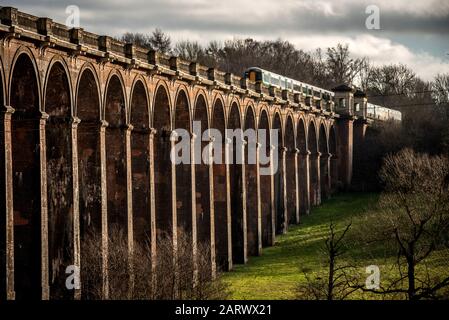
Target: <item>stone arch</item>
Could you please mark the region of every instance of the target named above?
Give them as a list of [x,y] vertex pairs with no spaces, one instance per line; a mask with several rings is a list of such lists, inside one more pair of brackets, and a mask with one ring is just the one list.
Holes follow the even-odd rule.
[[[74,110],[73,115],[81,119],[82,115],[85,119],[95,119],[96,123],[101,120],[103,115],[102,110],[102,97],[100,85],[100,81],[96,70],[92,64],[87,62],[81,67],[76,84],[75,94],[74,101]],[[91,105],[89,108],[85,103],[92,97],[96,101],[95,105]],[[89,96],[83,94],[83,90],[88,90]],[[83,108],[80,112],[79,105]]]
[[38,71],[31,55],[27,51],[22,51],[16,57],[12,66],[9,97],[11,106],[15,109],[11,123],[12,157],[14,230],[14,280],[16,299],[40,299],[42,294],[41,271],[41,244],[43,240],[41,236],[41,193],[39,125],[41,116],[40,111],[40,92]]
[[101,104],[98,81],[93,68],[86,66],[81,72],[77,83],[75,112],[80,121],[77,128],[78,154],[78,171],[80,190],[79,190],[80,240],[81,280],[81,294],[83,299],[94,299],[99,297],[92,295],[93,289],[99,285],[90,279],[101,278],[102,270],[102,266],[100,261],[92,256],[92,247],[90,246],[92,239],[99,239],[102,232],[101,201],[101,145],[100,140],[101,118]]
[[[150,178],[150,124],[149,103],[147,91],[144,82],[140,79],[136,79],[131,90],[130,111],[130,123],[133,127],[131,134],[131,153],[132,197],[133,221],[133,233],[134,241],[141,248],[149,249],[151,241],[151,209]],[[137,250],[135,254],[140,254]],[[148,269],[152,266],[147,266]]]
[[[153,105],[152,120],[153,126],[156,131],[153,139],[154,149],[154,185],[156,224],[156,235],[157,249],[163,246],[167,247],[167,242],[172,243],[176,224],[176,217],[174,216],[172,184],[172,165],[170,157],[171,143],[170,139],[171,131],[171,125],[169,92],[165,83],[161,81],[156,88]],[[162,256],[158,254],[158,264],[160,268],[171,270],[173,267],[171,262],[173,258],[173,252],[161,252],[169,257]],[[165,281],[161,276],[157,281]]]
[[[49,113],[46,107],[47,103],[47,93],[49,87],[53,90],[55,85],[51,80],[62,80],[60,79],[55,79],[56,73],[58,73],[58,77],[64,77],[65,86],[64,90],[67,90],[70,94],[67,98],[62,96],[64,104],[66,104],[68,99],[69,107],[69,116],[75,115],[75,108],[72,102],[73,102],[72,83],[70,71],[66,61],[59,55],[55,55],[51,60],[48,66],[47,73],[45,76],[45,79],[43,89],[43,100],[42,108],[44,112]],[[53,108],[52,110],[53,112],[58,111]],[[59,108],[63,108],[60,105]]]
[[331,193],[335,192],[337,190],[339,177],[338,176],[338,163],[339,159],[337,143],[337,138],[336,127],[332,124],[329,129],[329,151],[331,155],[330,162],[330,169],[331,189]]
[[196,134],[195,143],[195,152],[197,147],[200,146],[199,152],[195,153],[195,191],[196,210],[195,214],[196,218],[198,246],[198,250],[205,257],[207,265],[202,267],[199,271],[199,278],[200,282],[209,279],[212,274],[212,265],[216,264],[211,260],[216,258],[212,251],[214,250],[213,243],[211,240],[214,236],[213,223],[213,216],[211,215],[210,166],[202,157],[204,150],[207,150],[210,141],[203,141],[202,136],[203,132],[209,128],[208,113],[208,107],[205,96],[201,91],[196,97],[194,107],[194,122],[200,124],[201,128]]
[[231,226],[232,236],[232,255],[234,263],[246,263],[246,237],[245,230],[246,224],[243,194],[244,187],[243,184],[244,179],[243,172],[244,174],[242,161],[243,157],[242,152],[242,125],[241,121],[240,108],[237,102],[235,100],[230,107],[228,118],[228,124],[226,134],[227,141],[229,149],[228,158],[229,162],[230,184]]
[[320,163],[320,201],[327,198],[329,195],[330,190],[329,184],[330,180],[329,173],[329,164],[330,159],[329,156],[328,143],[328,139],[324,123],[321,123],[319,131],[319,141]]
[[[41,78],[40,73],[36,59],[32,51],[29,48],[21,46],[15,53],[11,63],[11,67],[8,80],[9,86],[5,85],[6,88],[10,88],[7,91],[7,102],[12,106],[13,92],[14,94],[13,88],[14,74],[14,70],[16,70],[16,66],[19,65],[21,61],[26,58],[28,59],[27,64],[29,63],[28,67],[33,71],[33,75],[29,75],[30,79],[37,88],[36,97],[27,97],[30,99],[37,100],[39,107],[36,111],[35,109],[36,114],[42,110],[42,106],[41,103],[42,99],[41,88]],[[25,105],[20,107],[26,107]]]
[[254,256],[259,255],[261,246],[259,243],[259,221],[258,198],[258,191],[257,187],[258,177],[256,157],[257,149],[256,117],[253,104],[247,104],[244,127],[244,137],[247,143],[245,147],[245,171],[246,193],[246,203],[247,227],[246,225],[247,233],[248,255]]
[[280,234],[284,232],[285,228],[285,215],[284,192],[284,182],[283,153],[282,149],[284,145],[283,134],[283,130],[280,113],[276,111],[273,117],[273,122],[272,127],[274,135],[274,130],[278,130],[278,136],[276,142],[273,135],[271,138],[272,140],[272,144],[274,144],[273,156],[277,158],[277,162],[278,164],[277,169],[274,174],[274,207],[275,229],[276,234]]
[[[133,111],[132,109],[133,105],[133,98],[135,98],[135,90],[138,88],[139,92],[138,96],[142,98],[145,97],[146,102],[146,110],[139,109],[139,112],[145,112],[148,116],[146,122],[147,122],[146,127],[149,128],[151,127],[151,108],[150,104],[151,98],[151,93],[148,89],[148,85],[146,80],[142,75],[137,75],[134,79],[132,84],[129,99],[130,99],[128,104],[129,108],[129,115],[128,117],[131,124],[131,119]],[[143,93],[142,91],[143,88]]]
[[[104,89],[103,96],[103,119],[107,120],[111,115],[107,116],[108,108],[107,100],[111,97],[110,93],[117,97],[119,96],[123,96],[123,104],[125,120],[125,125],[128,121],[129,109],[127,103],[126,91],[125,82],[121,73],[118,70],[114,69],[109,73]],[[111,86],[111,82],[114,84],[112,84],[117,91],[115,92],[110,92],[109,90]],[[123,111],[120,111],[120,117],[122,116],[121,113]],[[117,114],[113,115],[117,117]]]
[[[178,156],[186,157],[187,162],[183,161],[175,166],[176,176],[176,199],[178,250],[178,257],[185,257],[185,263],[193,267],[193,256],[187,252],[194,250],[195,241],[192,240],[195,234],[194,229],[196,226],[192,210],[192,172],[190,142],[191,144],[191,129],[190,104],[187,92],[182,88],[177,91],[174,110],[174,122],[173,126],[174,130],[181,130],[186,134],[178,131],[179,135],[178,139],[181,139],[189,147],[187,150],[182,149]],[[191,283],[180,283],[183,288],[191,285]],[[179,144],[181,140],[177,140]]]
[[286,155],[286,166],[285,164],[286,172],[285,177],[286,181],[286,185],[287,207],[285,221],[286,219],[286,227],[290,224],[297,223],[296,218],[297,218],[296,211],[297,210],[296,205],[296,146],[295,136],[294,125],[293,117],[289,114],[286,119],[285,131],[284,135],[285,139]]
[[271,181],[272,175],[267,172],[272,164],[270,157],[271,150],[270,127],[270,120],[268,111],[266,109],[262,109],[259,117],[258,128],[258,142],[261,143],[260,156],[260,169],[265,171],[263,175],[261,171],[260,180],[261,215],[262,246],[264,247],[273,245],[274,241],[272,211],[273,206],[272,191],[272,185]]
[[308,152],[306,131],[305,120],[301,117],[298,122],[297,127],[296,145],[299,150],[298,165],[299,192],[300,206],[300,215],[308,214],[309,212],[309,157],[307,153]]
[[312,119],[309,123],[307,135],[307,144],[310,153],[309,158],[309,166],[310,174],[309,172],[310,180],[310,203],[313,205],[319,205],[320,191],[319,165],[318,140],[315,122]]
[[223,99],[218,95],[214,100],[213,108],[211,129],[215,129],[210,133],[215,133],[214,138],[214,146],[213,154],[214,158],[213,167],[213,186],[215,237],[216,263],[218,268],[222,270],[229,270],[232,265],[232,257],[228,234],[230,231],[230,220],[228,216],[227,187],[227,179],[225,157],[225,140],[226,120]]
[[[125,92],[123,83],[117,73],[112,73],[106,86],[104,112],[105,119],[108,124],[105,131],[106,167],[107,199],[107,220],[109,239],[109,263],[111,267],[114,262],[113,249],[116,246],[119,239],[128,239],[127,235],[132,230],[128,230],[128,191],[127,164],[126,142],[127,138],[126,103]],[[115,286],[124,285],[120,279],[111,278],[109,284],[112,295],[119,289]],[[113,266],[116,267],[126,269],[128,264],[124,261],[120,261],[120,266]]]
[[72,105],[70,82],[67,71],[59,60],[50,65],[45,87],[44,108],[49,117],[46,124],[46,157],[48,213],[49,261],[50,297],[57,299],[70,297],[70,291],[66,290],[65,285],[66,276],[65,271],[67,266],[73,264],[74,251],[73,242],[73,216],[74,212],[73,201],[72,141],[72,119],[71,115]]

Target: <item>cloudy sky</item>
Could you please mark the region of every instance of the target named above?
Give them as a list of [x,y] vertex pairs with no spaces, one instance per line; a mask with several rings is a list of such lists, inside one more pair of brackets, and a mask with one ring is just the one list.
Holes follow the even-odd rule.
[[[357,56],[367,56],[375,64],[402,62],[410,66],[424,79],[430,80],[439,72],[449,72],[449,0],[317,0],[145,0],[22,0],[6,1],[0,0],[0,6],[15,6],[20,10],[34,15],[51,17],[56,21],[64,23],[67,17],[65,10],[68,5],[77,5],[81,12],[81,26],[91,32],[116,36],[128,31],[147,33],[158,27],[170,34],[174,41],[189,39],[198,41],[205,44],[211,40],[223,40],[236,38],[271,39],[281,38],[295,44],[299,49],[310,50],[320,47],[333,46],[340,42],[349,44],[351,51]],[[368,5],[376,5],[380,11],[380,30],[368,30],[364,24],[369,14],[365,13]]]

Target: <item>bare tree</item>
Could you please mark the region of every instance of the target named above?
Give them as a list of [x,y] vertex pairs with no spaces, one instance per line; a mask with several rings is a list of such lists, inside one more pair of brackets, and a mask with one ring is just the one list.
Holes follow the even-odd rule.
[[171,40],[169,36],[160,29],[156,28],[149,37],[149,38],[148,42],[153,50],[156,50],[161,52],[165,54],[167,54],[171,53]]
[[148,35],[140,33],[136,33],[128,32],[123,34],[119,39],[120,40],[127,43],[132,43],[136,45],[144,48],[156,50],[161,52],[165,54],[170,54],[172,49],[171,46],[171,38],[160,29],[156,28],[151,35]]
[[343,84],[353,84],[355,79],[360,72],[363,67],[365,63],[365,58],[353,58],[351,57],[348,45],[339,44],[335,47],[327,48],[326,67],[328,75],[330,81],[332,86]]
[[[191,235],[185,232],[180,232],[177,240],[178,250],[177,259],[173,260],[173,242],[170,236],[161,236],[158,242],[157,253],[157,260],[153,266],[149,239],[144,243],[134,242],[134,254],[130,258],[126,235],[119,227],[109,231],[109,251],[107,268],[109,295],[109,299],[119,300],[138,299],[150,300],[191,299],[225,299],[229,293],[228,285],[222,280],[219,274],[214,280],[211,275],[210,248],[209,244],[203,243],[198,243],[197,260],[195,266],[198,276],[194,279],[194,268]],[[102,271],[101,240],[101,233],[92,233],[83,238],[83,258],[81,272],[82,298],[86,299],[101,300],[106,298],[103,294],[103,283],[105,276]]]
[[176,55],[184,59],[191,61],[197,61],[203,59],[205,55],[204,49],[202,47],[198,42],[185,41],[181,41],[177,43],[176,44],[173,50],[175,55]]
[[121,36],[120,40],[126,43],[131,43],[137,46],[143,47],[144,48],[151,49],[151,45],[149,41],[149,36],[141,33],[133,33],[127,32]]
[[444,74],[438,74],[431,85],[432,91],[432,96],[436,104],[441,110],[443,115],[445,116],[446,120],[449,119],[449,73]]
[[392,254],[396,257],[395,262],[398,272],[398,276],[389,280],[381,286],[379,290],[371,290],[360,286],[361,290],[382,294],[398,295],[413,300],[432,298],[448,298],[446,290],[449,285],[449,274],[432,274],[428,268],[433,258],[437,257],[446,266],[449,262],[448,246],[449,240],[449,162],[447,158],[416,153],[410,149],[404,149],[396,154],[387,156],[380,173],[381,178],[385,185],[385,190],[380,199],[378,208],[374,212],[368,213],[361,225],[363,226],[361,232],[367,243],[381,245],[385,250],[386,255]]
[[342,231],[338,234],[335,225],[332,221],[329,225],[329,233],[325,240],[322,250],[326,257],[327,272],[310,273],[309,270],[303,270],[307,282],[298,286],[297,293],[297,297],[301,299],[332,300],[343,300],[358,289],[351,286],[351,283],[354,282],[354,267],[350,265],[340,263],[339,260],[348,250],[344,241],[347,234],[351,227],[352,222],[345,226]]

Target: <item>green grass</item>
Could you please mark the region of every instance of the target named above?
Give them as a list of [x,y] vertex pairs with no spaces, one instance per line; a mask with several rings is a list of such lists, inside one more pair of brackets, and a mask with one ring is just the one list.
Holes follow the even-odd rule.
[[[301,225],[290,226],[288,233],[277,237],[275,246],[264,248],[262,255],[258,257],[250,257],[247,265],[235,265],[233,270],[223,274],[223,281],[228,284],[231,294],[230,299],[246,299],[250,300],[261,299],[273,300],[278,299],[295,299],[298,284],[307,282],[301,270],[327,271],[325,263],[326,257],[322,251],[324,240],[328,235],[330,220],[334,222],[339,231],[352,221],[353,223],[351,230],[356,229],[361,220],[356,218],[370,208],[374,209],[380,195],[371,193],[347,193],[337,195],[320,206],[313,209],[310,215],[302,217]],[[348,252],[336,263],[346,264],[355,264],[361,266],[378,265],[381,272],[381,277],[393,277],[397,274],[397,270],[394,266],[394,256],[386,257],[382,247],[377,248],[368,253],[360,245],[349,246]],[[436,258],[431,261],[433,274],[440,274],[447,273],[447,266]],[[361,299],[380,299],[380,296],[367,293],[357,292],[350,298]],[[365,272],[362,267],[360,272]]]
[[287,234],[276,237],[276,244],[272,247],[264,248],[261,257],[249,257],[249,262],[245,265],[235,265],[233,270],[223,275],[224,281],[230,285],[231,299],[295,299],[295,289],[299,283],[306,281],[301,270],[303,268],[316,270],[323,267],[323,255],[319,252],[323,245],[323,240],[327,236],[329,223],[332,219],[338,227],[342,227],[351,221],[353,217],[363,213],[365,209],[376,203],[378,198],[378,194],[356,193],[348,193],[335,196],[320,206],[313,209],[310,215],[302,217],[301,225],[290,226]]

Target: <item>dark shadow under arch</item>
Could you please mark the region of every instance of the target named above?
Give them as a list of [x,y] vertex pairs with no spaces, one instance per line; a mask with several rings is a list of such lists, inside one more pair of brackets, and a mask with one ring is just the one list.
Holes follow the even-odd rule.
[[[172,202],[172,164],[170,158],[171,143],[170,140],[171,129],[170,112],[170,106],[168,93],[164,86],[159,86],[155,95],[153,114],[153,126],[156,131],[153,142],[154,144],[154,184],[156,224],[157,262],[158,268],[174,272],[173,265],[173,251],[168,247],[173,246],[173,228],[174,224]],[[162,275],[156,281],[162,285],[171,277],[162,277]],[[166,287],[170,288],[171,284],[167,282]],[[166,293],[172,295],[173,292]],[[162,296],[166,295],[162,292]]]
[[[150,129],[149,106],[146,91],[142,81],[137,81],[134,86],[131,99],[131,111],[130,122],[133,127],[131,135],[132,198],[133,210],[133,230],[134,242],[146,250],[150,250],[151,246],[151,205],[150,201],[151,197],[150,190]],[[152,266],[145,266],[149,269]]]
[[34,67],[29,57],[25,54],[21,54],[16,61],[12,74],[10,93],[11,106],[15,109],[12,119],[12,162],[14,226],[14,276],[16,299],[41,299],[41,286],[41,204],[39,126],[40,113],[39,88]]
[[338,164],[339,158],[337,144],[337,138],[335,126],[332,125],[329,132],[329,151],[331,155],[330,166],[331,189],[331,193],[334,193],[338,188],[339,183],[338,168]]
[[[108,230],[109,238],[109,268],[117,268],[126,270],[127,266],[127,261],[118,261],[115,257],[118,241],[122,239],[127,239],[128,231],[127,188],[126,140],[126,119],[125,98],[122,84],[118,76],[113,75],[109,81],[106,93],[105,112],[105,118],[108,123],[106,130],[106,165]],[[109,284],[111,297],[112,299],[115,293],[119,294],[119,290],[123,290],[122,285],[127,282],[127,278],[126,273],[117,273],[117,275],[123,275],[123,279],[118,279],[117,276],[110,278]]]
[[[192,253],[194,243],[193,238],[192,193],[192,168],[191,161],[187,163],[182,162],[176,165],[176,199],[178,250],[178,257],[183,273],[191,273],[192,277],[181,277],[181,288],[187,290],[194,284],[190,281],[193,277],[193,269],[194,258]],[[174,122],[174,130],[186,130],[186,136],[181,139],[190,145],[191,131],[189,104],[188,96],[184,90],[180,90],[176,99],[175,105]],[[186,155],[182,155],[183,149],[178,156],[185,157],[191,160],[190,147],[186,152],[190,153]]]
[[[220,142],[222,147],[214,150],[214,152],[219,152],[220,162],[214,160],[213,167],[214,208],[215,240],[216,259],[217,269],[225,271],[230,269],[230,262],[228,242],[228,234],[230,225],[230,221],[228,221],[227,210],[226,171],[224,146],[225,144],[225,118],[224,107],[221,100],[217,99],[214,104],[213,109],[212,123],[211,128],[217,130],[222,134],[218,137],[214,137],[217,143]],[[216,159],[218,155],[214,154],[214,159]]]
[[66,267],[73,264],[74,255],[73,248],[73,187],[72,154],[71,109],[71,95],[68,79],[65,68],[57,61],[51,68],[47,81],[45,96],[45,111],[49,116],[46,126],[46,154],[47,176],[48,222],[50,295],[52,299],[72,298],[74,293],[66,289],[65,284],[66,276],[65,271]]
[[255,131],[256,121],[252,107],[248,107],[245,118],[245,125],[244,127],[245,131],[250,130],[255,135],[245,135],[245,140],[247,141],[245,159],[245,166],[246,164],[245,172],[246,192],[247,236],[248,255],[254,256],[259,255],[259,237],[258,214],[257,189],[257,166],[255,161],[247,161],[251,158],[255,160],[257,150],[256,146],[257,140],[257,135]]
[[[273,233],[272,210],[272,189],[271,181],[272,175],[264,174],[260,176],[260,192],[261,204],[262,246],[264,247],[273,245]],[[269,119],[267,112],[263,110],[260,116],[258,131],[258,135],[259,143],[261,143],[261,147],[260,152],[263,153],[263,157],[269,159],[270,153],[271,145]],[[266,169],[271,165],[270,159],[265,165],[260,164],[260,167]],[[262,140],[262,135],[265,138]]]
[[284,175],[283,169],[282,148],[284,144],[282,136],[282,128],[281,119],[279,113],[276,113],[273,120],[272,130],[278,130],[278,141],[272,143],[276,146],[273,152],[278,160],[278,168],[274,175],[274,198],[275,220],[275,228],[276,234],[282,234],[285,229],[285,219],[284,196],[284,187],[283,183]]
[[323,124],[321,124],[319,132],[319,151],[321,155],[320,158],[320,198],[319,202],[320,202],[328,197],[330,192],[329,187],[329,153],[328,148],[327,137],[325,128]]
[[286,182],[287,208],[287,214],[286,221],[287,225],[297,223],[296,218],[296,176],[295,172],[296,168],[296,150],[295,139],[294,124],[293,119],[289,116],[287,119],[285,131],[286,160],[286,172],[285,176]]
[[82,74],[78,85],[76,101],[77,105],[77,116],[80,120],[77,131],[78,141],[78,156],[79,184],[80,240],[81,278],[81,291],[82,299],[98,299],[99,297],[94,294],[95,290],[102,284],[97,280],[102,278],[101,261],[92,255],[92,249],[91,244],[92,239],[100,239],[102,230],[101,223],[101,173],[100,138],[101,120],[100,111],[100,103],[97,83],[93,72],[89,69],[85,69]]
[[243,179],[242,162],[240,158],[241,154],[241,150],[236,149],[241,147],[241,144],[242,137],[241,132],[242,127],[240,119],[239,106],[233,102],[229,116],[228,129],[235,130],[240,128],[240,134],[236,131],[236,133],[232,139],[232,152],[229,153],[229,157],[231,161],[229,165],[230,179],[231,212],[232,249],[233,263],[245,263],[246,258],[245,237],[245,230],[243,202]]
[[[195,187],[196,211],[197,235],[199,255],[204,261],[199,261],[200,267],[199,278],[200,282],[210,279],[212,274],[211,263],[211,239],[213,233],[211,229],[211,210],[209,165],[205,163],[202,158],[199,159],[195,158]],[[210,142],[206,141],[202,141],[202,133],[209,128],[208,115],[206,101],[203,95],[199,95],[196,102],[194,112],[194,120],[198,122],[201,126],[201,130],[195,141],[195,144],[200,144],[201,154],[205,151]]]
[[309,125],[308,132],[308,143],[307,143],[309,150],[310,154],[309,158],[310,186],[310,201],[311,205],[315,205],[319,204],[319,191],[320,187],[319,183],[319,174],[318,151],[318,142],[316,133],[316,129],[315,125],[312,120]]
[[309,213],[309,206],[308,183],[308,171],[307,150],[308,152],[307,144],[306,131],[304,121],[300,119],[297,126],[297,138],[296,140],[299,151],[298,164],[298,178],[299,182],[298,184],[299,188],[300,210],[300,216]]

